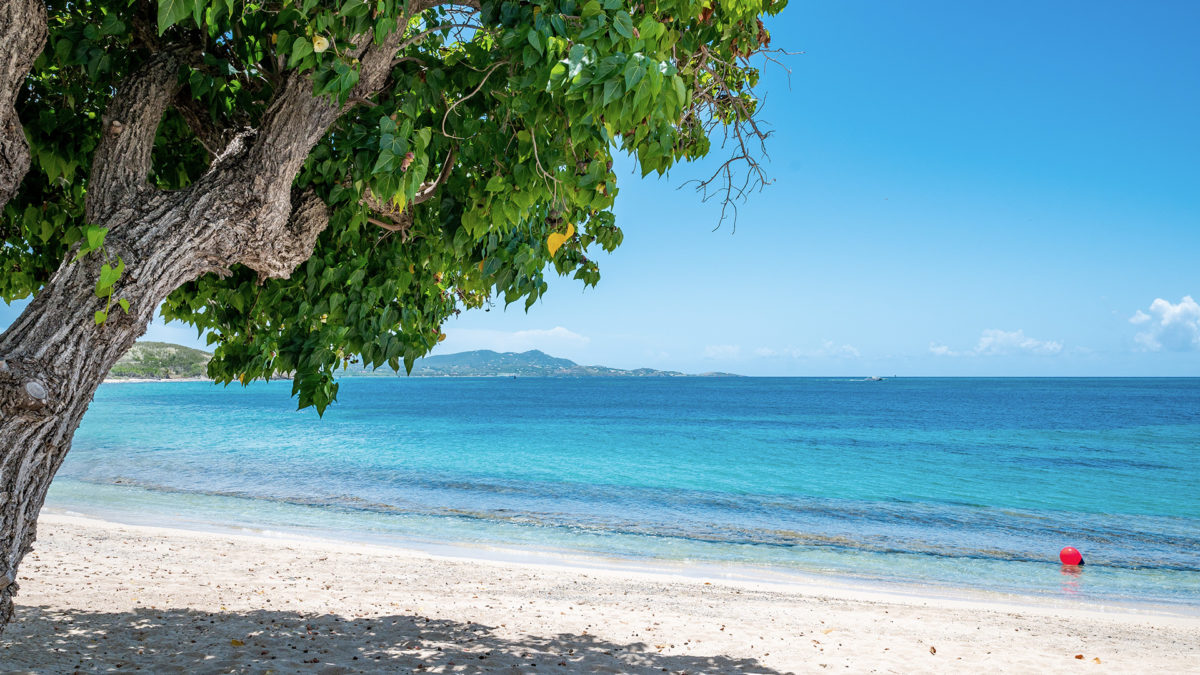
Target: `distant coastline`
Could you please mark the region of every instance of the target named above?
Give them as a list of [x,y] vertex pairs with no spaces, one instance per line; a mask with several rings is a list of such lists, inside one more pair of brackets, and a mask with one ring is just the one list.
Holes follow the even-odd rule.
[[[525,377],[743,377],[732,373],[710,372],[694,374],[645,368],[628,370],[596,365],[584,366],[564,358],[554,357],[537,350],[522,352],[497,352],[490,350],[476,350],[451,354],[426,357],[416,362],[409,377],[493,377],[502,378]],[[136,344],[115,366],[106,382],[139,383],[173,381],[212,381],[204,375],[212,353],[169,343],[144,342]],[[369,370],[361,365],[353,364],[339,373],[339,377],[397,377],[405,374],[386,368]]]

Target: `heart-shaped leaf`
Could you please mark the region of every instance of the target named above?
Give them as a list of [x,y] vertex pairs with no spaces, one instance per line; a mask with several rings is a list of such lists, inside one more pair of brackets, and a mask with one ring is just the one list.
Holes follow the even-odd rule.
[[572,237],[575,231],[573,224],[568,223],[566,234],[556,233],[551,233],[547,239],[547,246],[552,256],[556,254],[557,250],[568,240]]

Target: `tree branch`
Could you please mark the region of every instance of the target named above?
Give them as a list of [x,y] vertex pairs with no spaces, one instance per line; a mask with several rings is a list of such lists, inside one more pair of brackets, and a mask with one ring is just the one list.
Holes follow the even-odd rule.
[[368,222],[390,232],[401,232],[406,237],[413,223],[412,207],[427,201],[433,197],[437,190],[451,175],[456,159],[457,147],[452,147],[448,153],[438,177],[431,181],[424,182],[418,189],[408,208],[399,209],[378,197],[369,187],[365,189],[360,200],[368,209],[394,222],[385,222],[375,218],[367,218]]
[[[328,131],[350,104],[340,104],[329,97],[315,95],[310,74],[292,71],[287,78],[279,95],[265,113],[255,144],[251,151],[253,165],[270,169],[270,173],[278,176],[289,186],[311,150]],[[392,60],[402,39],[401,30],[390,34],[381,44],[375,44],[369,35],[358,36],[353,54],[360,59],[359,81],[349,95],[350,100],[369,99],[387,82]]]
[[329,207],[311,189],[303,192],[292,190],[290,214],[283,232],[254,243],[240,262],[258,273],[260,284],[268,278],[287,278],[295,268],[311,256],[318,236],[329,225]]
[[47,33],[47,21],[44,3],[40,0],[1,0],[0,5],[0,45],[4,45],[0,60],[0,209],[4,206],[22,181],[30,165],[30,154],[23,129],[18,118],[14,105],[34,61],[43,48]]
[[181,62],[174,50],[155,54],[149,61],[126,78],[111,101],[102,119],[102,135],[94,155],[86,202],[86,217],[90,223],[105,223],[129,200],[148,187],[147,177],[151,168],[151,159],[155,136],[163,115],[179,88],[178,75]]
[[411,203],[417,205],[429,200],[435,193],[438,187],[444,183],[449,177],[452,171],[456,158],[457,147],[452,146],[443,164],[442,170],[437,178],[433,181],[426,181],[419,187]]
[[206,109],[197,104],[197,100],[182,91],[175,97],[174,106],[197,140],[208,152],[210,159],[217,157],[224,151],[234,136],[236,131],[232,128],[221,129],[213,123]]

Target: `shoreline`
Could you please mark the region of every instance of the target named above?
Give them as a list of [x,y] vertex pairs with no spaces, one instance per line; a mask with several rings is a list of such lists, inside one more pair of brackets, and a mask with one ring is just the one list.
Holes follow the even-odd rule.
[[239,523],[223,524],[208,521],[146,520],[134,521],[49,506],[44,507],[39,523],[48,520],[55,524],[128,530],[160,535],[194,535],[201,538],[230,538],[250,542],[276,542],[282,545],[303,546],[330,551],[350,551],[386,555],[423,556],[454,563],[474,563],[637,576],[675,581],[718,581],[757,590],[782,590],[826,595],[840,600],[893,601],[934,600],[969,607],[1017,610],[1071,611],[1142,614],[1200,618],[1200,605],[1167,603],[1135,598],[1100,599],[1013,592],[944,583],[898,580],[741,563],[650,558],[641,559],[570,549],[453,541],[434,542],[404,537],[377,538],[346,536],[318,536],[299,529],[255,527]]
[[889,672],[928,672],[967,668],[1014,672],[1099,667],[1111,672],[1189,672],[1200,659],[1200,618],[1160,610],[1085,604],[1066,606],[1038,602],[896,594],[828,582],[782,584],[621,568],[610,569],[439,555],[410,549],[311,538],[204,532],[48,514],[41,519],[38,542],[22,566],[16,616],[0,640],[0,664],[17,672],[140,668],[154,672],[526,672],[810,672],[825,669]]

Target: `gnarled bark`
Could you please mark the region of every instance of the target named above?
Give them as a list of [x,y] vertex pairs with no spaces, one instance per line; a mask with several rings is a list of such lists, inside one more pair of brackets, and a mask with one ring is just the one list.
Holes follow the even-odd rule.
[[0,4],[0,94],[0,209],[4,206],[20,184],[30,165],[30,153],[14,104],[36,57],[41,53],[46,39],[46,13],[42,0],[3,0]]
[[[328,224],[328,208],[315,194],[297,192],[292,184],[307,155],[346,108],[327,99],[313,96],[309,76],[293,72],[257,130],[238,133],[201,178],[186,189],[173,192],[157,190],[147,182],[155,133],[164,113],[176,98],[180,60],[164,51],[132,73],[113,98],[103,118],[104,134],[96,152],[88,182],[86,213],[88,221],[108,228],[103,251],[91,252],[76,262],[73,250],[35,299],[0,339],[0,631],[12,615],[18,565],[34,543],[36,519],[53,476],[67,454],[73,434],[94,393],[114,363],[146,329],[157,306],[176,288],[209,272],[223,273],[233,264],[244,264],[265,277],[285,277],[311,255],[317,236]],[[367,98],[383,86],[399,41],[398,33],[378,45],[360,48],[362,67],[356,97]],[[114,296],[130,301],[128,314],[113,306],[102,326],[92,318],[107,302],[93,293],[102,263],[124,261],[126,271],[114,288]]]

